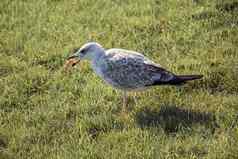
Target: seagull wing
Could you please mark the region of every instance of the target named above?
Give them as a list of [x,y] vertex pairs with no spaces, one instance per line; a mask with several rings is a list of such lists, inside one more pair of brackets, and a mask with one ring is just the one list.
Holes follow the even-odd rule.
[[110,49],[106,51],[106,56],[102,59],[104,59],[102,63],[103,66],[101,70],[104,79],[113,85],[120,88],[125,89],[132,89],[143,88],[147,86],[162,85],[180,85],[185,83],[188,81],[202,78],[202,75],[176,75],[150,60],[141,54],[136,52],[127,50],[119,49]]
[[174,78],[175,76],[174,74],[166,70],[159,65],[150,60],[141,54],[136,52],[126,50],[118,49],[110,49],[112,50],[108,50],[106,59],[107,63],[107,68],[104,72],[104,73],[108,79],[109,78],[119,85],[123,87],[130,88],[136,88],[155,85],[161,84],[169,84],[168,82]]

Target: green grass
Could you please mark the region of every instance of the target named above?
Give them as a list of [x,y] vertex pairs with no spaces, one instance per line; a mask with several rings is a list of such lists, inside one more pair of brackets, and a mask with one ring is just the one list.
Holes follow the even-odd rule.
[[[37,159],[116,158],[200,158],[213,159],[238,158],[238,128],[236,119],[238,112],[238,1],[232,0],[127,0],[97,0],[93,1],[85,0],[1,0],[0,7],[0,159],[19,159],[28,158]],[[137,106],[131,99],[129,115],[124,117],[119,114],[121,107],[121,94],[103,83],[92,71],[88,63],[84,62],[69,73],[65,73],[62,68],[66,58],[74,47],[78,47],[88,41],[96,41],[100,43],[106,48],[117,47],[139,51],[168,69],[179,74],[203,74],[204,78],[199,81],[192,82],[180,88],[172,87],[155,87],[143,93],[138,94],[138,101]]]

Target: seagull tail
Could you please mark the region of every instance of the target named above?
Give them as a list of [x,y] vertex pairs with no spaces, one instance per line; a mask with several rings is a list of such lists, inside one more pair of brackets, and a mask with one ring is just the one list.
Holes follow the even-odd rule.
[[202,75],[176,75],[174,79],[170,81],[170,84],[177,85],[183,84],[187,82],[188,81],[199,79],[200,79],[204,76]]

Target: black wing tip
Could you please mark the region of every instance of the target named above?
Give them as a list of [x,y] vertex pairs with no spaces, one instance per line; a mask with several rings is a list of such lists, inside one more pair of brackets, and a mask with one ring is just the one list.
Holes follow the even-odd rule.
[[155,82],[151,85],[182,85],[186,83],[188,81],[195,80],[203,78],[203,75],[176,75],[178,76],[173,76],[175,77],[168,81],[160,81],[162,80],[154,81]]
[[200,79],[204,77],[204,75],[200,75],[202,74],[198,75],[191,75],[194,76],[198,79]]
[[203,75],[178,75],[177,77],[182,80],[186,81],[199,79],[203,78]]

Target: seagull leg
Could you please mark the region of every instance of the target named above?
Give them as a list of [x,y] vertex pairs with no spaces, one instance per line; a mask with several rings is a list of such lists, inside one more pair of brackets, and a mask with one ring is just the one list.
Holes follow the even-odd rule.
[[125,91],[123,91],[123,104],[122,111],[125,112],[127,108],[127,103],[128,105],[127,100],[127,92]]
[[138,105],[137,100],[137,96],[136,98],[137,94],[138,93],[134,92],[133,97],[133,98],[135,105]]

